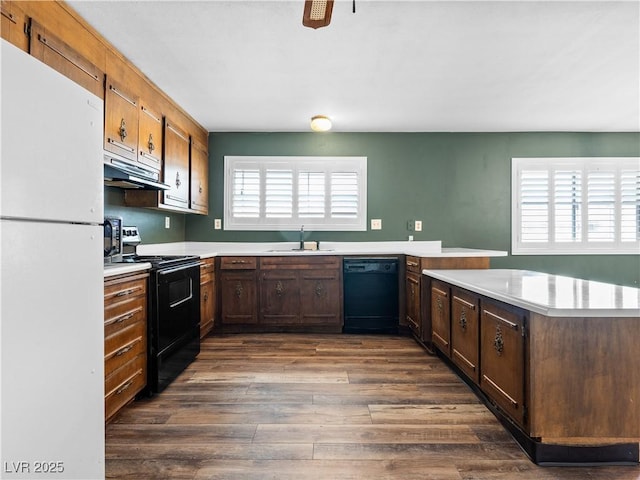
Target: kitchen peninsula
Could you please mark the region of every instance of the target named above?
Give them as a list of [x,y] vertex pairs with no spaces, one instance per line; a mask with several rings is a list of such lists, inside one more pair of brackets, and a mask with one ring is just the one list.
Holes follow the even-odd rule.
[[640,358],[637,353],[640,342],[640,289],[529,271],[497,270],[423,270],[424,279],[430,283],[434,346],[497,415],[535,462],[540,464],[613,462],[638,463],[640,435]]

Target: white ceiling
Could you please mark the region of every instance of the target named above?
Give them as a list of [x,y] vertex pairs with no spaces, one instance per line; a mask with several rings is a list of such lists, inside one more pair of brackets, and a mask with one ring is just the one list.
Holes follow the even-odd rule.
[[301,26],[304,0],[268,1],[254,0],[210,1],[71,1],[67,2],[152,80],[209,131],[308,131],[310,116],[321,113],[333,118],[335,132],[509,131],[640,131],[640,1],[575,1],[421,1],[357,0],[354,15],[351,0],[336,0],[330,26],[316,30]]

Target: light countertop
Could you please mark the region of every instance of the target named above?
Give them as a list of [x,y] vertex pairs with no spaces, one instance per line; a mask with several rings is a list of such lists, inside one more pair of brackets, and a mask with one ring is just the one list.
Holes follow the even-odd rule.
[[637,317],[640,321],[640,289],[526,270],[496,269],[487,270],[423,270],[423,274],[428,276],[482,295],[550,317]]
[[151,268],[151,263],[116,263],[114,264],[104,264],[104,278],[112,277],[117,275],[128,274],[145,271]]
[[186,242],[142,245],[138,245],[138,253],[142,255],[172,254],[185,255],[195,255],[205,258],[217,256],[271,256],[304,255],[394,255],[404,254],[422,257],[494,257],[507,256],[507,251],[502,251],[460,248],[442,248],[440,241],[390,241],[386,242],[320,242],[320,250],[295,251],[299,246],[297,242],[277,242],[273,243],[261,242]]

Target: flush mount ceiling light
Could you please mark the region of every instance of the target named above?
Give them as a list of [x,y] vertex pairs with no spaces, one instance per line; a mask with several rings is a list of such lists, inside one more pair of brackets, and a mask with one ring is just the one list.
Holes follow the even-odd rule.
[[303,17],[303,25],[315,29],[327,26],[330,23],[334,0],[305,0],[305,3]]
[[324,132],[330,130],[332,126],[332,123],[329,117],[321,115],[312,116],[310,125],[312,130],[318,132]]

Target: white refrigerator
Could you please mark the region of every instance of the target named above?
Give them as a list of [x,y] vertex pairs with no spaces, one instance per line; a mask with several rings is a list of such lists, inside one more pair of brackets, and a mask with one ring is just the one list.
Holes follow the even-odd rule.
[[1,39],[0,214],[0,478],[77,479],[104,479],[104,362],[102,221],[103,217],[102,137],[103,123],[103,101],[44,64]]

